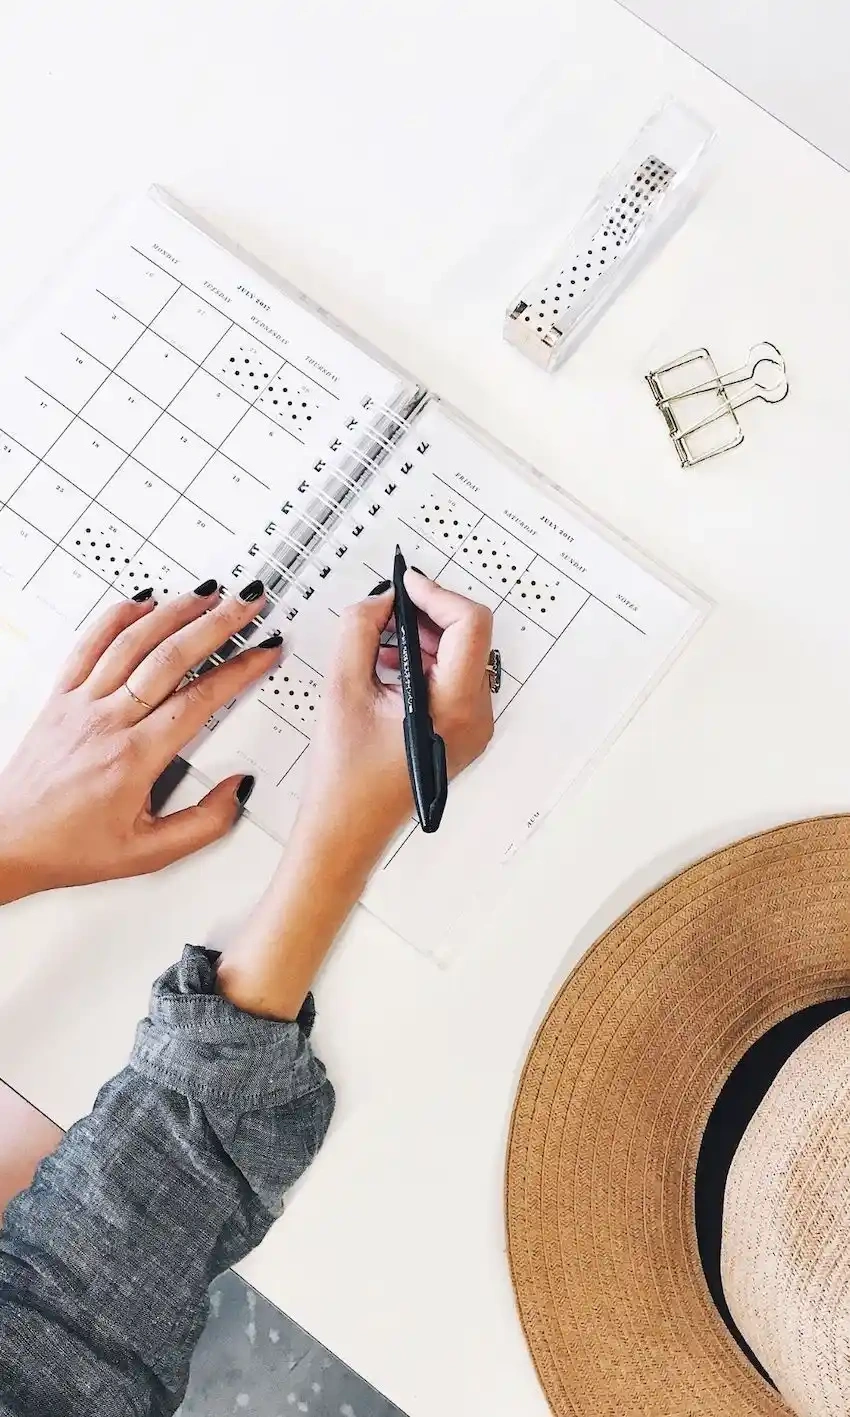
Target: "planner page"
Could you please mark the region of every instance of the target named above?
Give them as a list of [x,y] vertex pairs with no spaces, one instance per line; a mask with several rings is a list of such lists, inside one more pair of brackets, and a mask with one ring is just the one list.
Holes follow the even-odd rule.
[[166,195],[155,189],[120,212],[68,267],[4,346],[0,355],[0,590],[26,590],[36,633],[40,622],[58,617],[76,629],[119,597],[152,586],[159,598],[185,590],[211,574],[228,584],[238,549],[285,489],[308,477],[322,487],[325,465],[342,456],[351,482],[375,465],[373,424],[383,448],[419,395],[413,385],[314,312],[297,293],[282,287],[194,223]]
[[283,661],[257,690],[214,716],[185,755],[205,782],[242,770],[257,775],[248,813],[265,830],[284,842],[297,813],[341,611],[389,575],[397,542],[412,565],[491,608],[504,667],[493,745],[451,788],[441,830],[426,840],[412,819],[374,872],[363,901],[382,920],[435,959],[449,959],[458,921],[564,790],[587,769],[689,637],[707,610],[703,601],[557,492],[273,277],[156,191],[119,213],[48,291],[0,356],[0,594],[4,634],[41,639],[56,655],[69,636],[110,604],[150,586],[161,600],[215,574],[229,591],[260,575],[269,590],[262,631],[284,634]]
[[[287,656],[253,698],[218,716],[190,751],[191,760],[210,782],[242,766],[258,775],[250,815],[283,841],[291,828],[310,761],[309,745],[341,611],[391,574],[394,548],[399,543],[409,564],[493,610],[493,643],[501,651],[504,668],[500,692],[493,699],[496,727],[492,746],[451,788],[440,832],[426,837],[412,819],[374,873],[363,901],[375,914],[426,953],[444,961],[460,937],[453,925],[480,898],[499,867],[603,749],[697,627],[708,608],[699,597],[617,538],[432,399],[346,516],[339,518],[311,565],[301,569],[269,620],[284,634]],[[301,495],[288,496],[245,552],[244,567],[274,564],[312,493],[306,483]]]

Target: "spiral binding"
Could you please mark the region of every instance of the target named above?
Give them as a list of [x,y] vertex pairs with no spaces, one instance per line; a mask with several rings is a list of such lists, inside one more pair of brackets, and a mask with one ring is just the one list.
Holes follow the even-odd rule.
[[[311,595],[314,589],[306,578],[316,556],[354,508],[354,504],[413,425],[413,419],[426,397],[425,391],[418,387],[398,410],[369,398],[361,405],[376,416],[354,443],[335,437],[329,447],[331,452],[342,455],[332,464],[319,457],[311,469],[322,474],[324,483],[315,486],[304,478],[296,491],[309,500],[301,508],[288,501],[283,504],[287,514],[298,512],[289,530],[274,526],[275,541],[271,549],[262,549],[254,539],[246,554],[245,561],[263,557],[254,577],[263,581],[268,602],[243,632],[234,635],[196,671],[200,674],[248,646],[254,634],[272,612],[283,611],[290,620],[297,614],[295,599]],[[240,561],[233,569],[234,579],[244,571]],[[334,484],[340,489],[334,494]]]

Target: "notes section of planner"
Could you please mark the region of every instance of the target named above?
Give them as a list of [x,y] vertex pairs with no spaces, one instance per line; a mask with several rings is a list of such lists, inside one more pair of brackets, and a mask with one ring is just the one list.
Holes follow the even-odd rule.
[[[342,609],[389,576],[396,542],[409,562],[445,585],[492,608],[494,642],[503,656],[502,689],[494,700],[495,740],[482,759],[450,787],[449,804],[438,834],[426,838],[412,819],[382,860],[363,899],[370,909],[424,952],[443,959],[451,927],[492,878],[493,869],[508,857],[615,733],[706,613],[698,597],[657,570],[563,499],[541,488],[432,399],[419,415],[373,481],[269,619],[284,635],[288,654],[254,699],[219,717],[192,752],[192,760],[210,781],[242,766],[258,775],[250,812],[267,829],[284,840],[294,820],[309,759],[309,746]],[[298,501],[290,498],[251,548],[257,564],[285,539],[287,522],[299,518]],[[423,899],[417,885],[426,877],[436,885]],[[408,909],[416,892],[415,919]]]
[[350,450],[369,445],[369,417],[363,409],[404,409],[415,397],[413,387],[204,233],[154,193],[122,212],[72,267],[22,331],[5,346],[0,367],[0,590],[26,590],[37,621],[40,612],[78,627],[114,600],[151,586],[160,599],[189,588],[212,573],[224,581],[248,530],[263,523],[264,509],[287,485],[318,476],[312,465],[332,458],[331,446]]

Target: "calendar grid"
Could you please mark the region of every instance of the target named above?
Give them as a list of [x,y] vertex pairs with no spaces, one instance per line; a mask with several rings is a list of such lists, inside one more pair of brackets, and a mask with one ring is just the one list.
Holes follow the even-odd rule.
[[[305,374],[305,371],[301,370],[297,364],[292,364],[292,361],[288,360],[283,360],[281,355],[272,350],[268,350],[268,346],[262,343],[262,340],[258,340],[255,336],[243,328],[237,321],[226,315],[221,315],[222,319],[227,319],[229,323],[228,325],[228,329],[223,331],[219,340],[217,340],[212,348],[204,357],[204,363],[200,363],[188,354],[178,346],[164,336],[164,334],[160,334],[159,330],[150,330],[150,333],[156,334],[157,340],[162,340],[163,344],[167,344],[171,350],[189,360],[194,364],[194,370],[187,379],[186,384],[195,376],[193,374],[202,373],[212,380],[222,388],[227,391],[228,394],[233,394],[243,402],[245,402],[246,406],[244,414],[241,415],[244,419],[246,411],[253,410],[259,414],[269,422],[272,426],[272,428],[278,428],[287,435],[303,449],[306,445],[304,440],[295,434],[293,434],[292,429],[286,428],[286,424],[279,424],[264,411],[258,404],[258,398],[261,397],[262,390],[255,394],[251,400],[246,400],[245,395],[240,393],[234,388],[229,387],[229,384],[225,384],[224,381],[205,366],[205,361],[209,360],[212,353],[222,341],[222,340],[227,339],[228,334],[232,332],[232,330],[239,330],[239,333],[245,334],[248,339],[254,340],[254,343],[267,351],[276,360],[282,360],[282,364],[290,364],[290,367],[295,368],[302,378],[308,378],[312,383],[317,385],[317,387],[322,388],[323,393],[329,394],[329,397],[339,402],[339,395],[333,393],[333,391],[329,390],[312,377],[312,374]],[[263,482],[263,479],[258,477],[251,469],[247,468],[230,455],[227,453],[229,459],[239,470],[239,472],[244,472],[247,477],[253,479],[268,490],[268,482]],[[210,304],[209,300],[204,300],[202,296],[198,296],[190,286],[186,285],[181,281],[177,283],[177,289],[173,291],[173,295],[177,295],[181,290],[186,290],[192,296],[207,305],[219,315],[221,314],[220,310],[215,310],[215,306]],[[156,400],[155,400],[141,388],[137,388],[135,384],[131,383],[123,374],[118,374],[118,369],[119,368],[113,368],[110,373],[117,374],[119,378],[123,378],[123,380],[128,387],[133,389],[140,397],[145,398],[154,404],[156,404]],[[122,310],[123,315],[129,315],[131,320],[136,318],[133,315],[120,304],[119,300],[112,299],[112,296],[107,295],[103,290],[98,290],[98,295],[101,295],[103,299],[108,300],[111,305],[115,306],[117,310]],[[173,414],[169,414],[169,418],[174,418],[174,421],[191,434],[196,434],[196,429],[192,428],[188,424],[184,424],[183,419],[178,418]],[[55,398],[55,394],[51,394],[49,390],[42,390],[42,393],[48,394],[48,398],[53,398],[63,409],[65,406],[62,401]],[[83,354],[88,354],[89,359],[96,359],[95,354],[91,354],[91,351],[85,349],[81,344],[77,344],[78,349],[81,349]],[[151,261],[150,265],[156,266],[157,271],[162,271],[162,266],[157,265],[155,261]],[[220,446],[214,446],[211,452],[221,452]],[[200,476],[200,474],[204,469],[200,468],[196,474],[196,476]],[[178,398],[175,393],[169,402],[174,402],[174,398]],[[153,318],[154,320],[159,319],[159,311]],[[162,476],[162,473],[156,472],[153,476]],[[224,439],[220,439],[223,443],[227,440],[228,433]],[[204,437],[204,442],[210,442],[210,439]],[[176,281],[176,276],[171,276],[171,280]],[[72,345],[78,342],[74,340],[71,340]],[[146,441],[142,437],[139,442]],[[65,334],[65,340],[70,338]],[[102,361],[98,359],[98,363],[102,363]],[[30,383],[34,383],[34,381],[30,379]],[[95,429],[95,433],[99,431],[99,429]],[[149,473],[153,470],[149,468]],[[202,436],[204,435],[197,434],[197,436]],[[166,299],[166,305],[169,303]],[[168,299],[172,299],[170,295]],[[141,335],[138,339],[142,339]],[[180,393],[179,389],[176,393]],[[68,412],[72,412],[72,410],[68,410]],[[135,449],[133,449],[133,453],[135,453]],[[141,466],[145,466],[144,462]]]
[[[37,460],[36,465],[41,462],[52,472],[56,475],[61,477],[72,487],[83,495],[88,495],[83,488],[79,487],[77,483],[65,473],[58,473],[46,460],[47,455],[40,459],[32,450],[15,438],[3,428],[0,428],[0,435],[8,437],[20,447],[25,452],[31,457]],[[147,468],[145,464],[142,464],[140,460],[135,457],[135,450],[133,450],[128,454],[124,454],[124,449],[119,449],[124,455],[123,462],[126,462],[128,457],[133,457],[134,461],[138,462],[140,466],[167,485],[176,493],[179,494],[180,490],[179,488],[173,486],[163,474],[155,472],[151,469]],[[197,503],[184,492],[182,495],[194,507],[217,522],[221,526],[223,530],[232,532],[234,530],[228,526],[206,508]],[[240,471],[245,472],[246,475],[252,478],[252,480],[256,482],[267,490],[269,490],[266,484],[262,482],[262,480],[255,477],[248,471],[244,469],[232,459],[228,459],[234,463],[234,465],[238,467]],[[28,524],[32,526],[34,530],[39,531],[43,534],[40,528],[30,521],[19,511],[15,510],[15,515],[19,516],[23,520],[28,522]],[[83,419],[77,420],[82,423],[86,428],[91,430],[94,433],[99,433],[98,429]],[[73,414],[73,410],[69,409],[52,395],[47,395],[68,412]],[[11,500],[11,496],[14,496],[15,491],[19,490],[19,488],[15,488],[10,495],[10,498],[0,502],[0,506],[8,505]],[[101,489],[102,492],[112,479],[113,473]],[[19,486],[22,486],[27,479],[26,477],[23,477]],[[35,387],[40,389],[40,386],[34,383],[34,381],[29,381],[33,383]],[[31,475],[31,471],[35,471],[35,466],[27,475],[27,476]],[[92,500],[96,501],[99,492]],[[213,448],[213,453],[218,450]],[[63,550],[68,548],[61,547]],[[104,437],[107,435],[99,435]],[[55,544],[59,545],[61,544],[57,543]]]
[[[606,608],[640,633],[644,632],[606,602],[589,591],[572,577],[557,567],[537,550],[526,542],[511,529],[506,527],[494,516],[486,516],[479,511],[476,521],[472,524],[464,539],[464,543],[485,520],[490,522],[500,530],[512,536],[532,557],[541,561],[558,576],[568,581],[584,594],[586,598],[585,602],[590,599],[596,600]],[[516,605],[508,599],[513,587],[512,583],[506,590],[499,592],[489,591],[497,598],[497,604],[494,610],[507,603],[516,611],[554,641],[558,639],[575,617],[574,615],[561,631],[555,633],[540,625],[524,612],[521,606]],[[462,543],[445,559],[443,570],[450,565],[458,566],[467,575],[484,589],[485,585],[477,576],[457,559],[457,554]],[[407,528],[412,533],[420,536],[438,551],[443,549],[427,533],[416,528],[400,516],[399,523]],[[448,483],[435,472],[429,474],[450,492],[454,491]]]
[[[47,461],[47,457],[74,421],[79,418],[83,411],[91,402],[100,389],[104,387],[108,381],[111,375],[115,373],[115,368],[105,365],[101,359],[96,361],[108,370],[102,380],[86,399],[80,409],[76,411],[65,409],[72,414],[71,424],[67,425],[50,445],[40,459],[36,467],[41,466],[51,467]],[[151,318],[149,322],[145,325],[135,339],[121,357],[126,357],[127,353],[138,344],[155,319],[161,314],[173,298],[176,291],[172,291],[162,305]],[[30,577],[24,583],[23,589],[26,590],[30,583],[59,547],[60,543],[54,540],[53,546],[39,566],[35,569]],[[26,478],[22,480],[21,487],[36,469],[31,469]],[[34,380],[27,376],[27,381],[37,387]],[[53,398],[55,397],[42,389],[41,392],[46,393],[48,397]],[[90,498],[88,505],[90,507],[95,498]],[[55,402],[60,403],[60,406],[67,407],[59,401],[54,399]],[[86,510],[84,507],[82,515]],[[12,499],[7,499],[7,503]],[[95,356],[88,356],[93,358]],[[21,489],[19,487],[16,491]]]
[[[562,568],[556,565],[525,541],[514,529],[505,526],[495,517],[491,516],[487,519],[492,521],[500,530],[509,534],[531,554],[543,561],[555,574],[570,582],[592,599],[596,601],[644,636],[646,632],[603,598],[590,591]],[[448,491],[453,491],[450,484],[437,474],[432,472],[434,479],[446,487]],[[520,613],[524,613],[520,607],[514,606]],[[504,602],[509,591],[500,599]],[[477,579],[473,572],[469,572],[473,579]],[[483,513],[478,522],[484,520]],[[428,536],[422,533],[427,541]]]
[[[232,321],[236,328],[245,335],[256,343],[275,359],[281,359],[299,372],[302,376],[307,378],[320,387],[326,393],[338,401],[339,397],[335,391],[322,383],[315,375],[303,369],[285,356],[274,350],[256,335],[237,322]],[[134,246],[130,248],[155,268],[173,279],[177,279],[172,273]],[[180,282],[188,292],[225,318],[231,319],[204,297],[199,295],[190,285]]]
[[[265,418],[275,427],[282,427],[282,431],[286,432],[290,437],[302,447],[306,446],[304,442],[288,429],[284,426],[275,423],[273,419],[268,419],[268,415],[266,415],[262,409],[258,407],[256,401],[260,394],[256,394],[252,400],[246,400],[244,396],[239,391],[230,389],[225,383],[217,378],[211,371],[206,369],[203,364],[199,364],[195,361],[192,361],[195,366],[189,378],[191,379],[195,373],[202,372],[209,377],[222,388],[233,394],[246,404],[246,412],[252,409],[263,416]],[[242,329],[233,321],[231,321],[228,329],[223,334],[220,339],[216,344],[220,344],[223,339],[234,329]],[[157,333],[157,339],[162,339],[164,344],[168,344],[171,349],[178,353],[184,353],[174,345]],[[175,417],[175,421],[179,423],[190,432],[194,433],[196,431],[188,425],[184,423],[179,419]],[[262,479],[257,478],[255,474],[248,469],[241,467],[242,472],[243,470],[248,475],[254,477],[255,480],[262,482]],[[142,396],[150,399],[150,395],[144,394],[143,391],[136,389],[136,392],[140,393]],[[125,380],[129,387],[136,388],[127,380]],[[213,349],[209,352],[211,354],[217,346],[213,346]],[[265,483],[261,484],[265,486],[269,485]],[[183,356],[187,358],[192,358],[189,356]],[[175,394],[174,399],[178,396]],[[209,358],[208,354],[205,358]],[[181,287],[185,289],[187,287]],[[186,381],[188,384],[189,380]],[[174,417],[173,413],[171,416]],[[204,441],[209,441],[205,439]],[[230,460],[235,461],[235,459]]]
[[[233,389],[211,371],[205,367],[205,362],[213,352],[216,346],[214,346],[204,358],[204,363],[199,363],[195,360],[192,360],[196,367],[194,372],[201,371],[229,393],[233,393],[237,397],[247,403],[250,408],[255,408],[257,412],[270,422],[275,427],[279,427],[301,446],[305,447],[305,442],[284,425],[279,424],[269,417],[262,408],[258,406],[257,401],[262,391],[254,395],[253,399],[248,400],[237,390]],[[229,326],[228,330],[224,331],[217,344],[218,344],[234,329],[238,330],[248,338],[268,352],[276,360],[281,360],[282,364],[289,364],[299,372],[301,376],[310,379],[311,383],[316,383],[323,391],[338,402],[340,398],[332,391],[328,390],[310,375],[301,370],[296,366],[279,354],[267,349],[263,342],[259,340],[230,317],[222,314],[222,318],[229,320]],[[192,359],[192,356],[188,355],[177,346],[158,331],[152,330],[156,337],[169,346],[172,350],[186,358]],[[105,296],[103,292],[99,291],[97,293],[102,295],[125,314],[131,314],[122,305],[111,297]],[[193,295],[194,298],[200,299],[193,290],[182,282],[178,282],[178,289],[174,292],[175,296],[180,290],[184,290]],[[142,390],[137,390],[145,397],[149,397],[149,395],[144,395]],[[203,301],[203,303],[209,305],[209,302]],[[211,306],[209,308],[215,310],[215,307]],[[158,265],[156,268],[161,269]]]
[[[33,379],[27,374],[24,380],[56,403],[71,415],[71,422],[80,417],[83,410],[99,390],[103,387],[110,377],[115,371],[99,359],[85,351],[88,357],[93,359],[107,371],[104,377],[101,381],[88,397],[79,411],[76,411],[70,408],[47,390],[43,388]],[[33,453],[29,449],[25,449],[30,455],[38,459],[35,467],[29,470],[18,485],[6,499],[7,504],[15,494],[23,485],[36,469],[40,465],[50,466],[46,461],[49,454],[67,430],[67,424],[61,431],[41,456]],[[150,326],[145,326],[133,342],[125,353],[129,353],[129,349],[133,348],[143,336],[146,330]],[[174,293],[174,291],[164,303],[162,309],[168,304]],[[11,434],[7,434],[13,441],[18,442]],[[151,318],[156,319],[160,311],[159,311]],[[24,445],[19,443],[19,447]]]
[[[190,494],[192,487],[218,452],[227,457],[234,465],[260,485],[267,488],[268,484],[223,452],[223,445],[251,410],[260,414],[274,429],[281,429],[301,447],[306,447],[305,442],[283,424],[271,419],[258,404],[258,400],[264,391],[262,387],[254,393],[253,397],[248,398],[239,390],[232,388],[217,377],[212,370],[206,367],[214,351],[234,330],[238,330],[258,346],[266,351],[278,367],[276,378],[284,367],[291,367],[304,377],[308,378],[338,403],[340,397],[298,367],[293,361],[286,358],[270,348],[234,320],[220,312],[183,281],[178,279],[133,247],[137,255],[175,282],[174,289],[162,307],[151,318],[131,346],[131,349],[143,336],[145,331],[149,330],[179,355],[189,360],[192,368],[181,386],[176,390],[167,404],[161,405],[146,392],[135,385],[118,371],[127,351],[109,371],[119,377],[138,394],[159,409],[152,428],[166,412],[191,434],[198,436],[195,429],[190,427],[170,413],[170,408],[183,390],[199,372],[210,378],[230,395],[240,400],[244,407],[240,416],[235,424],[224,432],[217,442],[213,442],[208,438],[203,439],[210,445],[210,453],[203,463],[197,470],[184,489],[174,489],[178,494],[176,501],[167,507],[153,527],[144,533],[138,528],[133,528],[131,522],[126,523],[143,538],[136,554],[140,554],[148,546],[161,555],[162,551],[155,539],[157,531],[182,499],[200,512],[203,517],[208,517],[227,532],[233,533],[236,529],[229,526],[212,512],[193,499]],[[202,361],[193,358],[158,331],[151,329],[165,308],[181,291],[185,291],[221,316],[227,323],[216,342],[204,355]],[[95,504],[103,508],[103,504],[99,499],[106,490],[111,481],[116,478],[129,459],[132,458],[151,430],[147,429],[131,448],[126,451],[121,463],[111,475],[107,482],[91,500],[88,505]],[[97,287],[96,293],[132,319],[137,318],[116,300]],[[75,341],[70,341],[90,358],[102,362],[82,345]],[[41,390],[63,407],[68,407],[47,390]],[[154,476],[167,483],[166,479],[157,472],[147,469]],[[41,565],[33,571],[30,581],[38,574]],[[179,565],[174,556],[168,552],[169,560]],[[62,548],[72,555],[73,551],[69,548]],[[51,551],[41,564],[43,565],[52,553]],[[74,418],[74,410],[66,409]],[[137,459],[139,465],[145,467],[144,463]],[[103,382],[110,377],[108,372]],[[95,427],[95,432],[101,431]]]
[[[110,476],[92,500],[103,506],[103,503],[99,502],[98,500],[107,489],[114,480],[125,466],[130,459],[133,458],[136,451],[140,445],[148,435],[152,429],[161,418],[163,414],[167,412],[170,405],[179,395],[182,391],[188,384],[194,375],[195,369],[193,368],[186,378],[166,405],[162,408],[160,408],[156,418],[150,428],[146,430],[136,442],[135,445],[128,450],[127,451],[120,464]],[[140,394],[140,396],[148,399],[152,403],[156,402],[151,399],[149,395],[144,394],[142,390],[135,389],[135,386],[131,384],[128,380],[124,379],[124,384],[125,382],[129,388],[134,388],[136,392]],[[169,301],[177,292],[175,291],[171,297],[169,297]],[[131,528],[134,530],[138,531],[138,528]],[[229,530],[229,528],[224,527],[225,530]],[[95,428],[95,432],[100,431]],[[174,490],[179,492],[179,489],[174,489]],[[126,355],[122,357],[126,359]],[[104,510],[108,510],[108,509],[104,507]],[[166,306],[167,304],[170,302],[166,302]],[[135,346],[131,346],[132,349]],[[117,372],[114,369],[113,372]],[[119,375],[118,377],[124,377]],[[164,481],[166,479],[160,479]],[[124,451],[123,449],[120,451]]]
[[[76,623],[76,629],[88,618],[102,601],[105,595],[110,589],[114,589],[114,583],[106,577],[98,570],[92,567],[75,555],[71,549],[54,542],[51,550],[32,574],[36,575],[41,570],[55,550],[62,550],[79,565],[83,567],[94,575],[101,583],[103,588],[95,603]],[[20,511],[14,510],[14,515],[32,530],[45,537],[45,533],[30,519],[23,515]],[[171,556],[174,565],[188,576],[192,574],[189,568],[185,567]],[[21,589],[25,589],[32,577],[29,577]]]
[[[63,331],[61,331],[62,337],[88,357],[98,362],[102,362],[80,343],[74,340]],[[241,471],[268,490],[269,490],[269,484],[264,481],[249,469],[242,467],[234,458],[230,458]],[[175,394],[170,401],[171,404],[177,396],[188,383],[196,371],[204,367],[192,361],[195,366],[181,388],[177,390]],[[119,375],[128,386],[145,398],[152,402],[156,400],[152,400],[149,394],[145,394],[143,390],[138,389],[130,380],[126,379],[123,375]],[[175,422],[179,423],[187,432],[194,433],[194,430],[177,418],[169,410],[169,406],[167,405],[160,411],[169,411],[169,416],[173,418]],[[177,346],[173,345],[170,341],[166,340],[157,332],[157,338],[170,347],[174,352],[182,354],[182,351],[177,350]],[[41,390],[43,392],[47,393],[49,397],[53,398],[61,406],[66,408],[68,412],[73,414],[73,410],[64,405],[61,400],[56,399],[55,395],[49,393],[49,391]],[[135,457],[136,452],[139,445],[138,443],[135,450],[134,448],[129,455],[134,456],[135,460],[139,462],[141,466],[146,466],[140,459]],[[163,481],[168,482],[167,478],[161,471],[153,473]],[[221,338],[224,339],[231,329],[236,327],[233,321],[231,322],[230,329],[224,332]],[[35,387],[39,388],[40,386],[35,383],[35,381],[30,379],[29,382],[33,383]],[[117,305],[117,302],[112,301],[109,302]],[[153,469],[147,468],[148,471],[153,472]],[[216,346],[213,346],[213,350],[209,351],[212,353]],[[204,370],[205,373],[210,373],[210,371]],[[174,491],[179,491],[179,488],[175,488]],[[87,424],[90,428],[94,425]],[[92,430],[96,432],[100,430],[94,429]],[[222,384],[222,388],[227,386]],[[145,440],[143,439],[138,441],[141,442]],[[111,372],[116,372],[116,370],[112,370]],[[221,383],[221,381],[217,380],[215,381]],[[118,309],[123,307],[117,306]],[[221,343],[220,339],[217,343]],[[216,378],[212,374],[211,377]],[[102,291],[97,293],[102,294]],[[86,420],[82,420],[81,421],[86,422]],[[187,358],[189,356],[183,356]],[[251,406],[254,406],[252,402]]]
[[[144,538],[141,549],[145,546],[150,545],[156,547],[156,543],[153,540],[153,536],[166,518],[173,511],[175,506],[178,505],[180,499],[183,498],[191,503],[193,501],[187,495],[189,489],[200,474],[209,463],[216,453],[221,451],[221,445],[234,429],[230,429],[219,441],[217,445],[212,445],[212,450],[209,456],[184,490],[178,495],[178,501],[168,508],[149,534]],[[172,404],[182,391],[191,381],[202,366],[195,363],[195,366],[185,382],[169,402],[164,409],[161,410],[154,422],[139,441],[140,444],[164,414],[168,412],[168,407]],[[227,329],[224,331],[210,352],[210,354],[217,348],[230,332],[233,326],[233,322],[230,322]],[[248,405],[234,427],[238,425],[246,415],[251,405]],[[219,520],[213,516],[214,515],[201,507],[202,514],[206,516],[211,516],[213,520]],[[232,532],[236,529],[224,527],[225,530]],[[182,285],[177,288],[183,288]],[[193,502],[192,505],[198,505]],[[220,522],[218,524],[224,526]]]
[[[277,372],[288,366],[304,374],[292,361],[271,350],[236,322],[216,311],[226,323],[215,343],[203,354],[203,361],[192,357],[152,327],[170,303],[181,291],[185,291],[211,310],[216,308],[169,272],[164,272],[174,284],[170,294],[146,322],[137,321],[142,326],[131,343],[112,364],[108,364],[79,341],[60,331],[68,343],[105,371],[103,377],[79,409],[72,408],[29,376],[25,376],[31,385],[70,415],[70,421],[40,457],[31,453],[38,460],[6,498],[7,505],[20,488],[39,466],[44,466],[88,499],[76,518],[78,522],[92,506],[96,506],[110,516],[114,516],[102,499],[131,459],[146,470],[148,474],[170,488],[176,495],[151,527],[146,530],[133,524],[133,520],[124,518],[125,524],[141,538],[135,554],[139,555],[148,547],[158,555],[166,554],[170,563],[187,574],[192,574],[171,552],[164,553],[156,540],[158,530],[179,504],[184,502],[223,531],[232,535],[235,529],[191,496],[192,489],[216,454],[226,456],[237,469],[258,485],[268,489],[268,483],[223,452],[223,445],[251,410],[260,414],[274,429],[282,429],[300,448],[305,446],[304,441],[283,424],[272,419],[256,404],[263,392],[263,386],[248,398],[241,390],[231,388],[205,366],[216,349],[235,329],[249,338],[272,358]],[[195,438],[203,435],[170,412],[172,406],[198,373],[202,373],[227,392],[228,396],[239,400],[242,410],[235,424],[227,428],[215,442],[209,437],[202,438],[211,451],[183,489],[176,486],[134,456],[165,413]],[[48,459],[55,446],[76,420],[113,444],[122,455],[121,460],[97,492],[91,495],[77,485],[72,479],[52,468]],[[82,416],[95,395],[113,375],[137,395],[158,410],[152,424],[132,443],[123,447],[110,435]],[[158,401],[121,372],[121,364],[148,332],[172,350],[190,366],[185,378],[166,403]],[[27,588],[40,573],[57,550],[63,551],[109,587],[115,584],[95,566],[75,554],[73,547],[63,545],[64,534],[61,538],[47,537],[52,544],[27,578],[23,588]],[[118,301],[97,287],[95,294],[133,320],[137,318]],[[336,394],[308,376],[337,403],[339,399]],[[46,533],[26,518],[21,518],[42,536]],[[143,257],[151,265],[162,271],[157,263]],[[106,589],[96,601],[101,602]]]
[[[222,318],[228,319],[230,323],[229,330],[224,332],[222,339],[232,330],[236,329],[269,354],[275,360],[281,361],[281,368],[287,366],[295,370],[303,378],[307,379],[314,384],[330,397],[339,403],[339,394],[323,385],[311,374],[303,370],[295,363],[277,352],[272,350],[262,341],[229,316],[224,316],[222,312],[218,312],[215,307],[210,305],[208,301],[203,301],[210,309],[222,314]],[[251,400],[247,400],[249,406],[253,408],[275,427],[281,428],[302,447],[306,446],[305,441],[299,437],[283,424],[278,423],[267,415],[263,409],[259,406],[257,401],[261,395],[262,390]],[[237,390],[233,389],[217,376],[203,364],[196,364],[196,369],[201,370],[223,388],[244,400],[244,396]],[[151,331],[174,351],[184,355],[184,357],[191,358],[158,331]],[[103,291],[96,292],[102,295],[125,314],[130,314],[120,303],[109,296],[105,296]],[[195,298],[203,300],[203,297],[199,297],[190,287],[181,282],[178,288],[184,290]],[[154,262],[150,262],[158,269],[163,269]],[[205,362],[213,351],[205,356]]]
[[[76,418],[95,433],[100,433],[100,430],[86,420],[82,418],[79,414],[75,414],[74,410],[69,407],[61,400],[56,397],[56,395],[47,390],[43,389],[36,381],[27,376],[26,377],[26,381],[31,384],[41,392],[43,393],[72,416],[72,420]],[[242,472],[260,485],[269,490],[269,484],[259,477],[249,469],[246,468],[228,453],[229,460],[235,464],[239,469]],[[117,369],[110,369],[109,374],[115,374],[130,388],[136,393],[150,402],[155,403],[155,401],[150,398],[150,395],[146,394],[135,385],[133,384],[122,375],[117,374]],[[68,336],[61,332],[63,334],[63,338],[69,339],[69,343],[71,343],[89,358],[92,359],[99,363],[103,362],[99,360],[86,349],[76,341],[70,340]],[[181,420],[175,417],[173,413],[169,412],[169,417],[173,419],[175,423],[178,423],[186,432],[190,433],[194,436],[202,436],[195,433],[195,430]],[[140,465],[145,466],[148,471],[153,472],[155,476],[166,482],[168,481],[167,477],[161,472],[155,472],[154,469],[147,468],[145,464],[141,463],[141,460],[136,458],[135,460],[140,462]],[[31,456],[38,456],[33,453],[18,439],[14,438],[12,434],[8,433],[5,435],[14,439],[13,441],[18,442],[19,446],[23,447],[25,451],[29,452]],[[119,450],[125,453],[126,456],[135,456],[136,449],[133,449],[128,455],[123,448]],[[196,365],[193,374],[203,367]],[[62,476],[67,478],[66,480],[71,481],[73,486],[73,480],[67,477],[63,472]],[[46,461],[47,453],[45,453],[40,461]],[[171,348],[176,350],[176,346],[171,346]],[[106,437],[107,435],[101,433],[101,436]],[[179,491],[180,489],[175,487],[174,490]],[[160,409],[161,412],[166,411],[165,409]],[[207,438],[202,441],[208,442]],[[190,379],[194,375],[189,375]],[[209,371],[203,370],[205,373]],[[26,481],[25,477],[22,481]],[[50,463],[45,465],[50,466]],[[56,470],[51,468],[54,472]],[[67,431],[66,428],[63,432]],[[167,343],[169,342],[165,341],[163,342]],[[226,387],[223,384],[222,387]],[[262,410],[256,410],[259,412]],[[114,441],[111,438],[110,441]],[[10,495],[14,495],[14,491],[13,493]],[[186,381],[188,384],[189,380]]]

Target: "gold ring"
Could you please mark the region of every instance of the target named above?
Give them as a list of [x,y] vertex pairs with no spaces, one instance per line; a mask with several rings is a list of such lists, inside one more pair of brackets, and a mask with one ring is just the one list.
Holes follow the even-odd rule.
[[490,652],[487,663],[487,670],[490,680],[490,692],[494,695],[498,693],[500,689],[502,680],[502,659],[500,651],[494,648]]
[[125,682],[123,686],[128,694],[134,702],[149,712],[153,711],[155,707],[142,699],[130,688],[129,684]]

